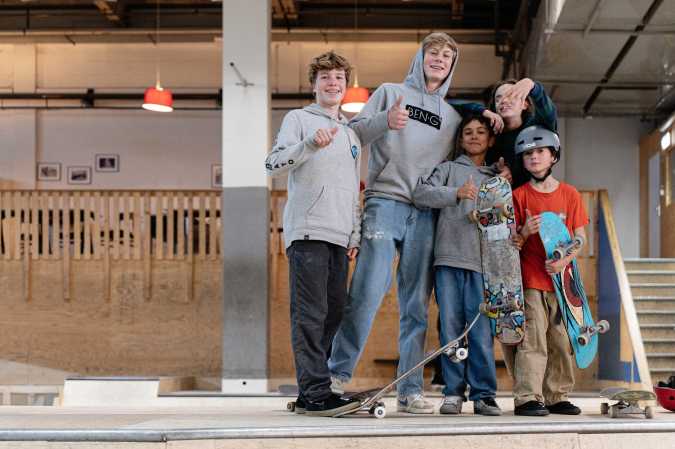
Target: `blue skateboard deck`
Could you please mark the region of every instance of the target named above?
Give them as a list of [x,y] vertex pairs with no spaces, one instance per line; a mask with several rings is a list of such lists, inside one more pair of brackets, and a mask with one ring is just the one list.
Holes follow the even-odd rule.
[[[598,342],[598,332],[603,333],[610,327],[606,322],[595,324],[589,307],[587,297],[575,259],[561,272],[552,276],[554,287],[562,317],[574,353],[577,366],[582,369],[588,367],[594,359],[597,352]],[[565,248],[569,248],[574,242],[559,215],[552,212],[543,212],[541,216],[541,224],[539,232],[548,260],[561,256]]]

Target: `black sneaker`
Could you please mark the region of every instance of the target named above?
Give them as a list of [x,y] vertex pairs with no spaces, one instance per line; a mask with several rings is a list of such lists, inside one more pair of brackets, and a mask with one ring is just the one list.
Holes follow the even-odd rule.
[[546,407],[550,413],[568,415],[578,415],[581,413],[581,409],[568,401],[562,401]]
[[515,407],[514,412],[515,415],[526,416],[546,416],[550,413],[548,409],[541,403],[537,401],[532,400],[520,405]]
[[302,395],[299,395],[296,400],[295,403],[295,410],[294,410],[296,414],[305,414],[306,412],[306,403]]
[[345,399],[336,394],[331,394],[326,400],[317,402],[307,401],[305,405],[306,414],[310,416],[326,416],[328,417],[333,416],[339,413],[351,411],[360,407],[360,401],[353,399]]

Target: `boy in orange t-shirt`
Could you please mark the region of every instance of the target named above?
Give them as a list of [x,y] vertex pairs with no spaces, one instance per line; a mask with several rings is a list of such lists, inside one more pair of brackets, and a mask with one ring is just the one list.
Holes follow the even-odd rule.
[[514,369],[514,389],[515,415],[543,416],[553,413],[575,415],[580,413],[580,409],[569,402],[567,397],[574,385],[574,367],[570,342],[560,314],[558,302],[550,275],[561,272],[577,255],[578,249],[557,262],[546,259],[545,251],[538,233],[541,221],[540,214],[546,210],[559,214],[571,234],[585,238],[584,226],[590,223],[579,193],[573,186],[557,180],[551,175],[551,168],[560,158],[560,145],[558,137],[555,133],[541,126],[531,126],[520,132],[516,140],[515,157],[522,157],[523,166],[531,179],[513,192],[514,208],[517,223],[520,227],[521,259],[525,305],[526,329],[524,340],[515,350]]

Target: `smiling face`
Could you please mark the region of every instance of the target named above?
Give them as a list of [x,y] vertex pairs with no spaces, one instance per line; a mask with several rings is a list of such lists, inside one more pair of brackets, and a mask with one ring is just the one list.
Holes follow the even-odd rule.
[[460,144],[461,146],[469,157],[473,156],[484,155],[494,142],[494,136],[491,135],[490,131],[486,125],[477,120],[472,120],[463,127],[461,133]]
[[449,45],[441,46],[433,45],[425,50],[424,54],[423,65],[425,77],[427,85],[432,85],[438,87],[447,77],[452,66],[453,61],[455,57],[455,53]]
[[529,105],[529,101],[527,99],[516,103],[504,100],[504,97],[513,86],[513,84],[503,84],[498,87],[494,93],[494,100],[496,111],[502,118],[520,117],[524,111],[528,109]]
[[528,172],[537,177],[541,177],[545,175],[549,168],[551,168],[557,160],[552,151],[547,147],[542,147],[538,148],[535,148],[528,150],[523,153],[523,165]]
[[314,83],[313,89],[317,102],[321,107],[328,108],[338,106],[341,102],[345,94],[347,81],[344,69],[333,69],[329,70],[319,70]]

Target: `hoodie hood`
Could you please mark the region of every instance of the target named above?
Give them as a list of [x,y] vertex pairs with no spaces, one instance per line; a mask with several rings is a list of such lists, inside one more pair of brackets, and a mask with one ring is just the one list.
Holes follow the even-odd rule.
[[494,176],[494,171],[493,167],[485,165],[481,166],[476,166],[472,159],[465,154],[463,154],[453,161],[453,162],[459,165],[476,168],[480,173],[490,176]]
[[348,121],[339,111],[337,120],[331,116],[328,112],[317,103],[313,103],[303,108],[303,110],[309,113],[316,115],[325,117],[331,120],[335,120],[338,124],[347,125]]
[[410,66],[408,74],[404,82],[404,84],[411,86],[423,92],[428,95],[439,95],[442,99],[446,96],[450,86],[455,68],[456,68],[459,57],[459,51],[457,50],[449,71],[448,75],[440,87],[433,93],[427,91],[423,65],[424,53],[422,44],[420,46]]

